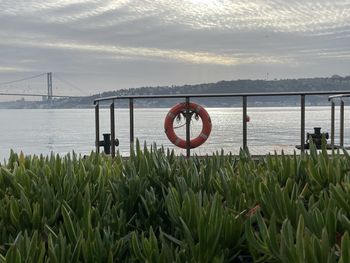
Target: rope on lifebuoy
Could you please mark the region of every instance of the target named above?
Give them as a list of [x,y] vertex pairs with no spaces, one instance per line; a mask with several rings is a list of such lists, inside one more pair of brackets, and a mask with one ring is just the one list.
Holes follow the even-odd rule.
[[[186,103],[180,103],[172,107],[166,116],[165,120],[164,125],[165,132],[169,140],[175,145],[181,148],[186,149],[186,140],[183,139],[177,136],[174,130],[174,121],[177,116],[187,110]],[[212,126],[211,120],[209,115],[207,111],[201,106],[195,103],[189,103],[188,110],[195,112],[199,116],[202,121],[202,129],[200,135],[190,141],[190,148],[195,148],[201,145],[208,139],[211,132]]]

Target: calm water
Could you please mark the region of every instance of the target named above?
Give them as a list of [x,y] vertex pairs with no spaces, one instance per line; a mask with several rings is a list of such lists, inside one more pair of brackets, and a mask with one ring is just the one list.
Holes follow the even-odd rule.
[[[0,110],[0,161],[8,157],[10,149],[17,151],[22,151],[26,154],[47,154],[51,152],[63,154],[73,151],[83,154],[87,154],[94,149],[94,109],[70,109],[54,110]],[[248,145],[252,154],[264,154],[275,150],[279,151],[283,149],[288,152],[293,152],[295,144],[300,144],[300,109],[296,107],[282,107],[280,108],[248,108],[248,114],[251,120],[248,124]],[[240,108],[209,108],[208,111],[211,116],[213,127],[211,135],[207,142],[195,150],[198,154],[210,153],[222,148],[227,152],[237,153],[242,143],[242,112]],[[168,109],[135,109],[135,136],[142,142],[146,140],[148,144],[155,142],[166,147],[174,148],[165,136],[163,129],[163,121]],[[306,113],[306,132],[312,132],[314,126],[321,126],[323,131],[330,132],[330,107],[308,107]],[[129,148],[129,117],[127,109],[116,109],[117,137],[120,141],[119,151],[127,156]],[[109,131],[109,112],[106,108],[101,113],[101,134]],[[349,122],[345,122],[345,144],[349,145],[349,126]],[[195,136],[200,130],[199,122],[194,122],[192,135]],[[337,111],[337,119],[336,132],[338,132],[339,124],[339,115]],[[184,136],[184,127],[178,130],[178,134]],[[345,118],[347,118],[350,109],[346,107]],[[185,151],[176,149],[180,154]],[[336,133],[336,143],[339,137]]]

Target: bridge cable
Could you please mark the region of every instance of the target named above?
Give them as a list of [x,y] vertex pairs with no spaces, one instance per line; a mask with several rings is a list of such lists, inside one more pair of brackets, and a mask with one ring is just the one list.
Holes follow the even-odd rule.
[[54,72],[53,77],[56,79],[66,84],[72,88],[86,95],[90,95],[89,96],[91,95],[89,94],[85,91],[81,89],[76,85],[67,80],[66,80],[61,77],[57,76],[56,72],[55,74]]
[[0,87],[2,85],[6,85],[14,83],[28,80],[40,77],[47,74],[48,73],[42,73],[40,74],[24,78],[11,81],[5,82],[0,83]]

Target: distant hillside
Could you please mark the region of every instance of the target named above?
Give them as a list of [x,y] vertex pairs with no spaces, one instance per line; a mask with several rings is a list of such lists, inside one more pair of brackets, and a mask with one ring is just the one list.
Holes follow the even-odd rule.
[[[350,76],[342,77],[335,75],[328,78],[314,78],[273,80],[269,81],[263,80],[244,80],[222,81],[215,83],[211,83],[194,85],[174,86],[152,87],[146,87],[127,89],[123,89],[115,91],[105,92],[91,96],[79,98],[61,99],[54,100],[52,107],[57,108],[81,108],[92,107],[93,101],[97,97],[136,95],[152,95],[175,94],[197,94],[220,93],[277,92],[318,91],[350,91]],[[295,97],[260,97],[258,98],[249,98],[248,103],[253,106],[257,106],[261,105],[266,106],[299,105],[299,98]],[[194,99],[207,106],[240,106],[242,101],[238,98],[209,98],[207,99]],[[46,102],[27,102],[19,101],[15,103],[1,103],[0,107],[33,108],[43,108],[50,107]],[[174,104],[176,100],[136,100],[136,106],[143,107],[167,107]],[[328,105],[326,97],[312,96],[307,99],[307,104],[316,105]],[[118,107],[126,107],[128,102],[118,100]]]

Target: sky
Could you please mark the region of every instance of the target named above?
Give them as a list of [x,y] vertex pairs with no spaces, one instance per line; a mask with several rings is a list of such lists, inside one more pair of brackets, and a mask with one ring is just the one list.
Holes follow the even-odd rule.
[[9,81],[47,72],[53,72],[54,92],[67,95],[87,95],[109,90],[147,86],[195,84],[240,79],[274,79],[330,76],[334,74],[343,75],[350,75],[350,0],[149,0],[44,0],[0,0],[0,91],[45,91],[45,76],[14,85],[3,85]]

